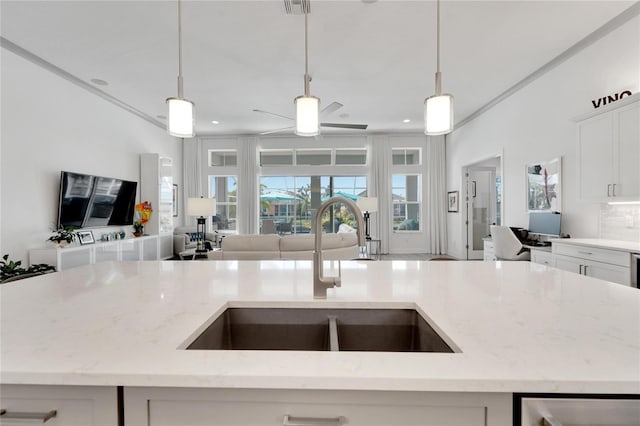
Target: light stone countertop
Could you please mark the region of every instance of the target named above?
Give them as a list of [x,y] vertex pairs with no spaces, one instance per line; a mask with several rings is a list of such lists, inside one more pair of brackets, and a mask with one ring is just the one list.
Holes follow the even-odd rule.
[[636,253],[640,253],[640,242],[603,239],[572,238],[565,239],[556,239],[552,240],[552,244],[560,244],[560,243],[584,246],[623,251],[626,251]]
[[[501,262],[355,261],[342,263],[343,287],[329,291],[328,300],[312,300],[312,264],[308,261],[157,261],[98,264],[0,285],[1,320],[0,381],[6,384],[35,384],[259,388],[514,392],[640,393],[640,290],[526,262]],[[462,353],[391,353],[272,351],[187,351],[181,349],[198,328],[230,305],[234,306],[379,307],[415,307]],[[331,275],[337,263],[326,262],[325,273]]]

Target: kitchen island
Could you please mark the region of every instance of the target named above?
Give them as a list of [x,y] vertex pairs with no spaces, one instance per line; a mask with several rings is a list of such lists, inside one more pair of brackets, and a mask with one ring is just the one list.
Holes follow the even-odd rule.
[[[218,261],[170,262],[154,261],[94,264],[0,286],[2,329],[0,379],[6,390],[9,385],[46,385],[124,389],[125,425],[164,424],[141,418],[148,410],[133,410],[138,402],[152,400],[147,395],[177,387],[189,393],[188,401],[198,400],[198,390],[242,398],[237,392],[272,390],[274,399],[316,391],[312,399],[319,402],[338,389],[357,399],[369,392],[374,406],[379,395],[401,395],[400,401],[414,401],[414,406],[424,405],[421,394],[444,398],[448,395],[458,397],[457,410],[476,399],[483,408],[493,404],[498,412],[494,417],[489,411],[487,424],[511,424],[511,396],[516,393],[640,394],[640,290],[526,262],[433,262],[411,261],[372,262],[360,261],[342,262],[342,288],[329,290],[327,300],[312,299],[312,264],[308,261]],[[415,308],[453,349],[454,353],[311,352],[301,351],[215,351],[183,349],[220,313],[233,306],[252,307],[374,307]],[[325,274],[337,273],[337,262],[326,262]],[[256,397],[262,405],[270,406],[262,393]]]

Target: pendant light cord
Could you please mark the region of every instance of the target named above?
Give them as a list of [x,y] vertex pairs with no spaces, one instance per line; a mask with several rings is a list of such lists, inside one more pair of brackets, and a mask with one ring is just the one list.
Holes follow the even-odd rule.
[[183,89],[182,66],[182,37],[181,14],[181,0],[178,0],[178,56],[179,60],[178,67],[178,98],[183,99]]
[[308,13],[308,9],[310,2],[303,0],[304,15],[305,33],[305,74],[304,78],[305,82],[305,97],[310,97],[310,76],[308,70]]
[[436,10],[437,20],[436,24],[437,34],[436,41],[437,47],[436,70],[436,74],[435,76],[436,80],[435,95],[437,96],[441,95],[441,84],[440,61],[440,0],[436,0]]

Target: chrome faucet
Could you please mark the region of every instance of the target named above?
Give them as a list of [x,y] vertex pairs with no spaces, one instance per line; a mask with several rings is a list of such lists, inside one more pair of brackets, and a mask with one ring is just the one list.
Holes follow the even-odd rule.
[[351,200],[343,197],[336,196],[331,198],[323,203],[317,211],[315,221],[315,248],[313,258],[313,273],[314,299],[326,299],[327,289],[341,286],[341,275],[324,278],[323,274],[322,243],[322,217],[325,211],[333,204],[342,203],[347,205],[353,213],[356,219],[357,225],[357,237],[359,246],[366,245],[364,232],[365,224],[363,216],[357,204]]

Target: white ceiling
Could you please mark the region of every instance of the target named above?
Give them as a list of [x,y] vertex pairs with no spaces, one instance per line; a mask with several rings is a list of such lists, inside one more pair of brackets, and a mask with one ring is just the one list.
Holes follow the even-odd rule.
[[[323,121],[370,124],[367,132],[422,131],[423,98],[433,94],[435,65],[435,1],[336,1],[312,0],[309,28],[311,94],[320,97],[323,107],[336,100],[345,105]],[[196,104],[197,134],[253,134],[291,125],[287,119],[252,112],[260,109],[293,116],[293,99],[304,93],[304,18],[300,15],[285,15],[282,1],[186,1],[182,3],[184,95]],[[100,89],[154,118],[165,113],[165,98],[177,96],[177,1],[5,1],[1,2],[1,36],[85,81],[97,78],[110,83]],[[444,91],[454,94],[457,123],[632,5],[632,1],[441,1],[441,67]]]

